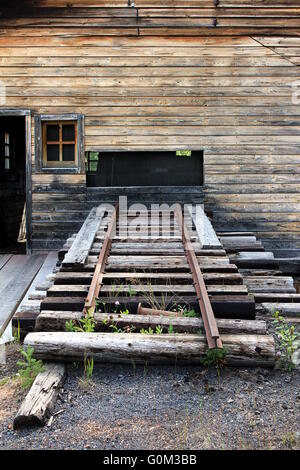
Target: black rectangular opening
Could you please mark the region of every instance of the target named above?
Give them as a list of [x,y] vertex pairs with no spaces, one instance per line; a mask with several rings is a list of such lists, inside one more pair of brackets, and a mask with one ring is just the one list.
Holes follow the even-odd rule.
[[203,186],[203,151],[182,151],[139,151],[117,152],[86,152],[87,187],[112,187],[145,186]]
[[26,213],[25,209],[26,197],[26,175],[25,162],[26,158],[25,133],[25,118],[20,116],[9,117],[1,116],[0,119],[0,224],[1,228],[0,235],[0,253],[26,253]]

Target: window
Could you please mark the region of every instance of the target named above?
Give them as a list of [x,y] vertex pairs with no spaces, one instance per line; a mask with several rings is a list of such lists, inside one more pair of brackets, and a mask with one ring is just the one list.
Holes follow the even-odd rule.
[[78,158],[77,155],[77,121],[43,121],[42,126],[43,154],[43,166],[48,168],[67,167],[73,167],[77,165]]
[[86,152],[85,160],[86,170],[87,173],[96,173],[98,168],[99,156],[99,152]]
[[15,154],[14,147],[15,149],[14,140],[14,132],[10,129],[6,129],[2,132],[0,136],[1,158],[1,171],[4,171],[9,172],[9,171],[14,169],[14,152]]
[[10,170],[11,166],[11,149],[10,138],[10,134],[9,132],[5,132],[4,137],[4,166],[5,170]]
[[94,187],[161,186],[203,186],[203,152],[194,150],[182,150],[180,151],[117,151],[109,152],[105,151],[97,152],[87,152],[86,159],[87,186]]

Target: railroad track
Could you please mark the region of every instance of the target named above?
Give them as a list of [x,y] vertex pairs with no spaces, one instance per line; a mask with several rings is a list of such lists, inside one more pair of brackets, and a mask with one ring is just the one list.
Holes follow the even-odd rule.
[[[255,301],[236,265],[218,240],[217,246],[202,246],[198,234],[191,230],[191,220],[184,220],[180,205],[177,204],[168,227],[160,221],[156,226],[140,213],[139,232],[131,231],[134,215],[128,215],[126,221],[118,217],[118,208],[99,214],[95,208],[91,211],[79,233],[70,239],[60,254],[61,266],[59,271],[51,277],[51,285],[41,303],[40,312],[36,320],[35,331],[26,337],[25,343],[33,346],[38,357],[48,360],[75,360],[83,357],[83,351],[92,353],[95,360],[100,362],[173,363],[199,364],[207,350],[224,347],[227,351],[227,362],[234,365],[257,365],[270,366],[274,365],[275,351],[273,336],[267,334],[266,321],[255,319]],[[95,322],[95,333],[66,333],[66,322],[78,322],[88,313],[93,314]]]

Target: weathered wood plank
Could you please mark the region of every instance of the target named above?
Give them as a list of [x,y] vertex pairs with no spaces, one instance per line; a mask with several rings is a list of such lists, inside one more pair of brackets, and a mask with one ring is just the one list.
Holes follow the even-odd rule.
[[277,302],[265,302],[260,305],[261,309],[259,311],[260,315],[263,311],[264,314],[270,315],[269,316],[273,315],[275,311],[279,311],[281,316],[292,317],[296,317],[300,316],[300,302],[298,303],[292,303],[294,302],[287,303],[281,302],[283,303]]
[[292,277],[274,276],[275,277],[249,276],[244,276],[244,282],[248,288],[250,292],[255,293],[273,293],[273,294],[282,292],[285,293],[296,293],[296,289],[294,287],[294,282]]
[[289,303],[291,302],[300,303],[300,294],[294,293],[284,293],[278,292],[280,293],[273,292],[275,293],[254,293],[255,301],[255,302],[260,303]]
[[222,248],[222,245],[216,234],[214,229],[210,221],[200,205],[197,205],[196,212],[191,208],[189,208],[189,213],[192,219],[198,237],[201,245],[203,249],[211,249]]
[[[101,289],[101,295],[114,295],[116,292],[120,295],[131,295],[131,293],[135,291],[135,295],[142,294],[159,294],[170,293],[174,295],[191,294],[195,293],[195,289],[192,284],[186,285],[179,284],[169,285],[165,284],[161,285],[157,284],[151,285],[133,284],[135,285],[103,285]],[[72,296],[86,297],[88,290],[88,285],[53,285],[47,292],[47,297]],[[218,294],[222,295],[227,293],[230,294],[235,293],[240,295],[249,293],[246,285],[207,285],[207,290],[209,294],[217,295]]]
[[[46,279],[48,274],[52,273],[55,266],[57,262],[57,252],[50,252],[46,257],[39,271],[31,284],[29,289],[18,307],[15,315],[23,313],[30,304],[31,303],[27,301],[33,300],[32,296],[37,289],[39,285],[41,285]],[[48,287],[52,286],[49,282]],[[20,319],[21,314],[17,317]],[[46,288],[42,290],[47,290]]]
[[[0,336],[1,336],[10,322],[19,304],[26,292],[32,281],[41,267],[45,259],[44,255],[21,256],[17,257],[15,261],[16,263],[12,272],[6,283],[1,291],[1,296],[2,300],[0,308]],[[5,268],[0,271],[0,276],[4,272]]]
[[[47,333],[42,332],[38,333],[30,333],[25,339],[25,347],[30,346],[34,348],[36,358],[47,360],[69,362],[82,361],[85,354],[92,355],[95,362],[114,362],[121,363],[152,364],[199,364],[205,353],[207,346],[205,338],[200,335],[145,335],[132,333],[124,334],[102,333],[71,333],[61,332]],[[231,365],[257,365],[273,367],[275,359],[275,347],[273,337],[268,335],[222,335],[222,342],[228,351],[227,363]]]
[[85,263],[92,245],[94,241],[95,237],[103,218],[104,214],[104,208],[99,209],[95,207],[91,210],[89,214],[77,235],[70,249],[62,262],[63,266],[69,266],[80,267]]
[[14,429],[26,426],[39,425],[39,426],[43,425],[50,416],[55,404],[59,389],[63,385],[66,375],[66,367],[62,364],[46,363],[44,366],[44,371],[38,374],[29,392],[23,402],[14,420]]
[[[131,314],[121,315],[123,314],[109,314],[96,312],[94,316],[96,324],[96,331],[110,331],[109,325],[114,324],[120,328],[133,327],[136,332],[142,329],[155,328],[160,325],[165,333],[171,325],[175,333],[196,333],[203,329],[203,322],[201,318],[193,318],[178,316],[174,316],[170,311],[170,317],[154,316]],[[76,323],[82,318],[82,312],[54,311],[42,311],[37,319],[35,331],[65,331],[65,325],[67,321],[72,321]],[[243,333],[266,334],[266,322],[259,320],[242,320],[218,319],[217,323],[220,333],[232,333],[236,334]]]

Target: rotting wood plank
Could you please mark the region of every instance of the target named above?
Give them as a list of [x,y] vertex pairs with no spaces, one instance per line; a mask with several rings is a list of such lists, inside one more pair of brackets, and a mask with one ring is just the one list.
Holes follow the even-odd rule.
[[[172,316],[172,311],[169,316],[155,316],[131,314],[121,315],[123,314],[110,314],[97,312],[94,314],[95,326],[95,331],[110,331],[109,325],[114,324],[120,328],[129,328],[134,327],[134,332],[151,327],[161,326],[166,334],[171,325],[175,333],[196,333],[201,329],[204,334],[203,326],[203,322],[201,318],[192,318],[180,316],[177,314]],[[65,331],[65,325],[67,321],[72,321],[77,324],[83,316],[82,312],[54,311],[42,311],[37,319],[35,331]],[[261,320],[218,319],[217,323],[220,333],[229,333],[236,334],[243,333],[266,334],[266,322]]]
[[192,207],[188,207],[189,214],[192,219],[202,249],[214,249],[218,248],[221,249],[222,245],[216,234],[216,233],[212,226],[210,221],[200,205],[196,205],[196,213],[194,212]]
[[292,302],[288,303],[273,302],[267,302],[260,304],[260,308],[258,313],[271,316],[276,312],[274,311],[279,311],[280,315],[287,317],[296,317],[300,316],[300,300],[299,298],[299,303]]
[[277,292],[269,293],[264,293],[258,292],[260,293],[254,293],[255,302],[258,303],[266,303],[270,302],[275,303],[289,303],[291,302],[300,303],[300,294],[294,293]]
[[[188,265],[176,264],[172,266],[168,265],[167,266],[159,262],[159,260],[151,265],[147,264],[143,264],[139,263],[134,266],[131,264],[123,264],[121,265],[116,263],[112,265],[113,264],[108,263],[106,270],[106,272],[126,271],[127,272],[131,270],[134,272],[144,272],[148,269],[152,272],[169,272],[171,268],[175,272],[181,272],[188,271]],[[202,272],[236,273],[238,270],[235,264],[221,264],[214,262],[209,262],[209,260],[205,263],[200,264]],[[94,272],[95,266],[95,262],[89,262],[84,266],[83,270],[87,272]],[[64,268],[64,271],[68,271],[68,268]]]
[[244,276],[244,282],[247,286],[250,292],[255,293],[280,293],[278,292],[287,293],[296,293],[296,289],[294,287],[294,282],[292,277],[276,276],[272,277],[252,276]]
[[[103,283],[106,284],[114,284],[124,282],[128,282],[133,285],[142,282],[169,284],[181,284],[188,281],[192,281],[192,277],[190,273],[160,272],[156,273],[134,272],[109,272],[104,274]],[[54,285],[63,284],[63,285],[70,284],[76,285],[77,284],[89,285],[91,281],[93,274],[88,272],[60,272],[56,274],[54,281]],[[204,273],[204,279],[206,284],[243,284],[243,278],[240,273],[217,273]]]
[[39,373],[23,402],[13,422],[14,429],[19,429],[19,427],[36,425],[40,426],[43,425],[50,416],[55,404],[59,389],[63,384],[66,377],[66,368],[64,364],[45,363],[44,366],[45,370]]
[[64,259],[62,263],[65,266],[82,266],[85,262],[95,238],[97,232],[104,216],[105,210],[104,208],[99,209],[98,207],[94,207],[89,214],[77,235],[70,249]]
[[232,254],[229,255],[229,258],[235,261],[236,260],[242,259],[264,260],[269,259],[274,260],[274,256],[273,252],[255,252],[241,251],[243,252],[239,252]]
[[[101,285],[101,295],[98,299],[102,299],[106,295],[113,295],[117,293],[120,295],[132,295],[132,293],[149,295],[154,294],[165,294],[169,293],[175,295],[192,294],[196,292],[192,283],[187,285],[177,284],[171,285],[165,284],[161,285],[157,284],[151,285],[143,285],[139,284],[129,285]],[[88,294],[89,286],[85,285],[53,285],[47,292],[48,297],[70,296],[75,297],[75,296],[84,297]],[[209,285],[205,288],[209,294],[217,295],[230,294],[247,295],[248,293],[247,285]]]

